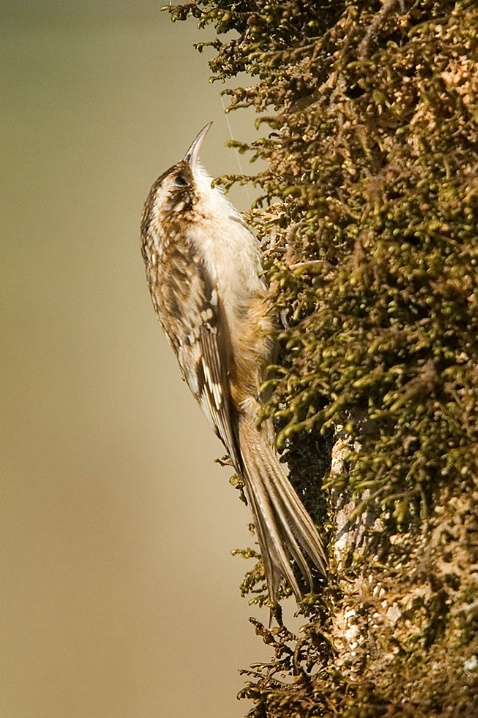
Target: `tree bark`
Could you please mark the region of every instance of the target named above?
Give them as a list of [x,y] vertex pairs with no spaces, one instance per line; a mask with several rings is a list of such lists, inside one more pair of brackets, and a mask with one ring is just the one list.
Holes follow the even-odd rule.
[[[372,718],[398,716],[475,718],[478,714],[478,73],[478,9],[474,1],[428,0],[326,0],[200,1],[169,9],[175,20],[195,16],[201,25],[214,24],[218,33],[211,67],[215,77],[230,78],[244,71],[256,80],[251,86],[228,91],[232,108],[255,106],[267,131],[253,146],[235,143],[267,162],[267,169],[251,177],[224,178],[226,183],[250,180],[263,190],[249,217],[263,243],[265,267],[281,320],[281,359],[268,378],[272,394],[264,409],[278,424],[278,447],[285,450],[294,484],[326,537],[329,548],[329,580],[300,607],[308,622],[301,637],[293,636],[282,623],[270,629],[256,621],[256,629],[273,650],[271,661],[248,670],[243,696],[254,700],[251,716],[277,718],[328,716]],[[263,587],[260,565],[251,570],[242,589],[259,601]]]

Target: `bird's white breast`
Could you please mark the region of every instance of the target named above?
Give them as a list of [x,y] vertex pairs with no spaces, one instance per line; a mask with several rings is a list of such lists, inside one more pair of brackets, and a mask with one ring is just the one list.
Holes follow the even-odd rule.
[[260,277],[260,251],[258,242],[237,211],[220,190],[211,188],[211,178],[201,166],[195,170],[195,179],[198,197],[197,205],[198,221],[192,232],[192,239],[201,252],[211,277],[216,284],[220,298],[227,313],[241,314],[247,307],[251,298],[263,293],[264,285]]

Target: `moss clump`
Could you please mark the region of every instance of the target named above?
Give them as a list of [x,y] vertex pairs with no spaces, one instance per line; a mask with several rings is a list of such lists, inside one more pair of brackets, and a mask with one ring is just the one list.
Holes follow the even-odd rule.
[[[281,319],[281,368],[271,371],[272,396],[265,409],[280,422],[279,445],[287,448],[295,477],[311,510],[323,518],[324,506],[317,510],[318,486],[323,482],[331,547],[330,581],[322,596],[303,609],[310,621],[300,641],[281,626],[275,633],[258,627],[276,651],[270,664],[255,667],[243,695],[254,700],[253,716],[361,716],[478,716],[477,568],[478,552],[478,12],[476,1],[426,0],[326,0],[200,1],[169,9],[174,19],[196,16],[201,27],[213,23],[218,33],[210,66],[216,78],[225,79],[246,71],[255,81],[251,86],[227,91],[231,109],[253,106],[259,113],[265,136],[250,146],[237,142],[238,147],[267,162],[267,169],[249,179],[263,191],[249,215],[265,245],[265,265]],[[320,474],[311,479],[311,460]],[[225,182],[246,181],[246,177],[230,177]],[[248,591],[258,583],[249,577]]]

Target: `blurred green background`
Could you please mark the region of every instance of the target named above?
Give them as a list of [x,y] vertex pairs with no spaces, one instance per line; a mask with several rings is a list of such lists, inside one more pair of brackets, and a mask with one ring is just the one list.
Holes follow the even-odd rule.
[[[174,25],[152,0],[4,1],[0,1],[1,157],[1,403],[2,561],[0,718],[137,718],[242,716],[248,707],[234,699],[243,682],[236,669],[266,655],[247,620],[251,611],[237,589],[247,564],[230,556],[230,549],[252,543],[246,528],[250,516],[227,481],[230,472],[212,463],[223,452],[184,384],[151,308],[139,248],[139,222],[144,198],[156,175],[181,158],[197,131],[209,120],[215,120],[203,150],[203,161],[214,176],[239,170],[234,152],[223,147],[229,133],[219,94],[221,85],[210,84],[207,62],[191,45],[206,38],[192,23]],[[232,117],[234,135],[243,140],[252,137],[253,116]],[[234,199],[244,209],[250,202],[239,191]]]

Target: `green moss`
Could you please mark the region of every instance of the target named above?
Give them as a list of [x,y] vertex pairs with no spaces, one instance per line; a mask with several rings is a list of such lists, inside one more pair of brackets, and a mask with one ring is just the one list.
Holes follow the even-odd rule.
[[[272,368],[266,385],[274,391],[264,410],[278,421],[278,444],[287,450],[293,477],[312,513],[324,523],[331,547],[330,584],[302,607],[310,622],[302,638],[292,637],[283,625],[274,633],[256,626],[275,651],[272,660],[251,670],[243,694],[255,702],[251,715],[258,716],[464,716],[478,716],[478,671],[471,656],[478,654],[477,623],[478,497],[478,14],[475,1],[270,0],[263,3],[200,0],[169,10],[174,20],[194,16],[201,26],[214,25],[218,33],[210,66],[216,79],[228,79],[244,71],[256,80],[253,85],[228,91],[231,109],[254,106],[265,135],[251,145],[234,143],[267,163],[267,168],[250,179],[262,191],[249,216],[265,246],[265,268],[282,322],[280,366]],[[262,572],[257,565],[245,580],[244,591],[260,596]],[[340,516],[348,517],[346,544],[340,542]],[[334,453],[340,453],[339,469],[334,470]],[[246,177],[224,178],[227,186]]]

